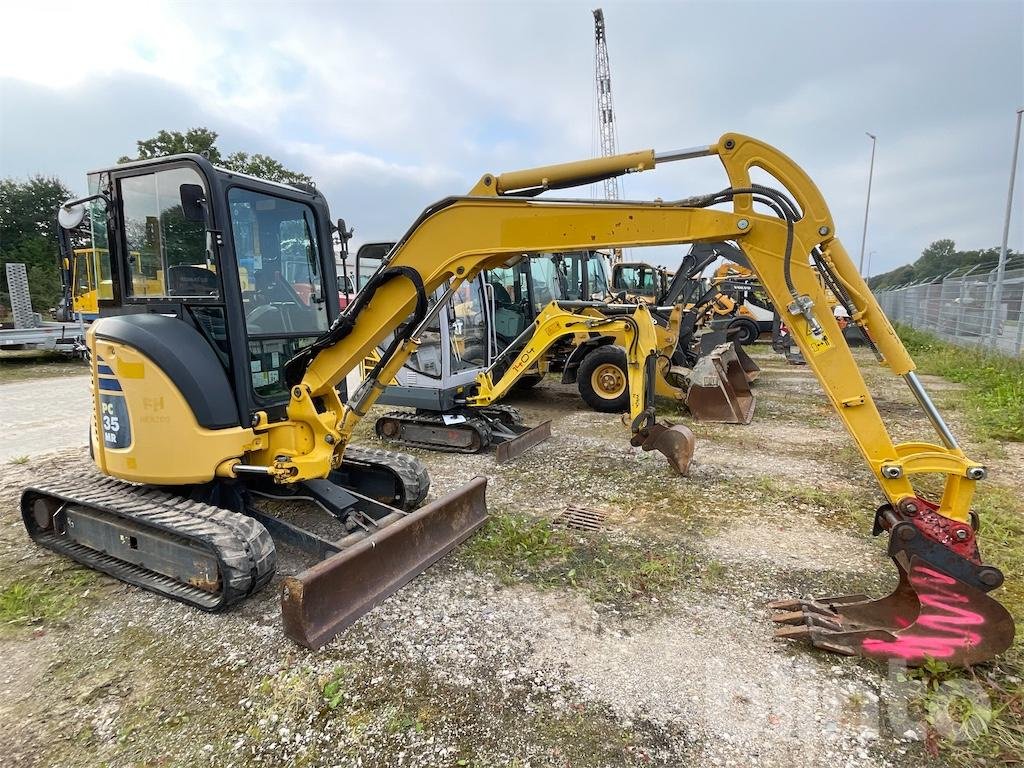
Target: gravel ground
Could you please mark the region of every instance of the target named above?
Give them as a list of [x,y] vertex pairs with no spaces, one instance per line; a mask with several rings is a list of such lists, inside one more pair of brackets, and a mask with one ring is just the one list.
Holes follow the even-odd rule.
[[[931,765],[905,712],[904,690],[882,668],[773,641],[765,603],[778,596],[883,589],[892,581],[881,543],[869,538],[870,517],[878,495],[808,370],[786,366],[763,351],[757,420],[751,426],[698,425],[698,458],[690,479],[674,478],[660,457],[631,450],[617,418],[586,411],[568,388],[549,382],[515,399],[530,423],[553,417],[554,438],[510,464],[498,466],[491,455],[453,456],[416,452],[431,468],[434,498],[479,473],[488,477],[491,512],[551,516],[573,502],[606,512],[604,536],[614,544],[641,540],[690,553],[698,569],[669,595],[596,603],[582,590],[513,583],[459,554],[435,566],[318,653],[289,644],[280,631],[277,601],[280,577],[306,566],[295,553],[282,549],[275,583],[227,615],[204,614],[79,569],[27,543],[17,515],[17,491],[38,474],[88,467],[81,448],[8,466],[0,483],[0,588],[29,581],[75,594],[75,604],[36,623],[5,626],[0,634],[0,757],[10,766],[263,765],[330,766],[852,766]],[[909,395],[877,371],[871,375],[883,409],[907,437],[928,433],[908,408]],[[990,445],[992,466],[1021,466],[1021,451]],[[36,397],[62,403],[64,382],[40,382]],[[957,390],[933,385],[941,407],[955,401]]]

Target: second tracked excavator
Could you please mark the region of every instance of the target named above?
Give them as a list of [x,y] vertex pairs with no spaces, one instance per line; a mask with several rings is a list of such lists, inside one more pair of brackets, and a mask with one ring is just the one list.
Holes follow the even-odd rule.
[[[337,302],[328,208],[316,191],[263,182],[216,168],[200,156],[185,155],[114,166],[93,176],[93,196],[64,206],[70,224],[87,203],[101,210],[102,248],[110,248],[114,299],[125,314],[100,317],[88,331],[94,409],[91,442],[97,475],[40,478],[22,493],[22,518],[34,541],[107,573],[209,611],[229,606],[268,583],[276,562],[273,536],[313,553],[320,562],[283,582],[281,602],[286,634],[311,648],[321,645],[472,533],[486,518],[483,477],[422,508],[429,480],[416,461],[352,444],[353,429],[418,345],[421,332],[444,302],[427,303],[432,292],[444,287],[445,300],[482,270],[514,263],[523,253],[732,241],[741,247],[773,303],[787,311],[787,325],[876,479],[885,499],[873,516],[876,534],[886,533],[900,582],[894,594],[876,601],[861,595],[778,602],[780,633],[831,651],[917,665],[932,657],[959,666],[989,659],[1010,646],[1015,628],[1005,608],[989,594],[1004,580],[1000,570],[982,561],[971,499],[987,468],[967,458],[915,374],[913,363],[840,243],[828,208],[811,179],[783,153],[755,139],[730,132],[709,145],[666,152],[645,151],[482,177],[467,195],[445,198],[424,211],[340,315]],[[906,382],[938,434],[937,442],[893,443],[827,303],[824,287],[838,297],[882,364]],[[673,200],[609,201],[539,197],[544,193],[704,156],[718,156],[729,184],[718,192]],[[628,426],[632,444],[655,448],[686,441],[684,435],[655,419],[651,395],[655,357],[641,310],[636,314]],[[264,497],[313,500],[336,525],[333,533],[266,512],[256,502]],[[388,335],[392,336],[372,372],[343,400],[336,387]],[[945,491],[933,501],[913,487],[919,474],[941,474]],[[539,349],[564,318],[535,324],[522,349]],[[162,286],[143,297],[132,295],[135,273]],[[751,183],[752,167],[779,181],[779,189]],[[485,381],[476,396],[487,399]]]

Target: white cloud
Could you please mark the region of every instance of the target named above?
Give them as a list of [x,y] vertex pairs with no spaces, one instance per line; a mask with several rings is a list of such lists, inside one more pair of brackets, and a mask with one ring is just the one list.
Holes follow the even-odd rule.
[[[591,2],[556,3],[197,3],[9,4],[0,36],[0,109],[0,173],[52,172],[77,182],[86,168],[111,161],[160,128],[183,129],[202,123],[220,132],[224,148],[266,152],[316,177],[335,207],[364,232],[393,237],[433,198],[464,192],[483,173],[584,157],[593,151]],[[849,251],[858,252],[869,149],[864,129],[880,135],[868,248],[878,251],[876,270],[912,260],[930,240],[950,235],[965,247],[990,246],[999,238],[1014,110],[1024,97],[1024,11],[1020,3],[626,3],[605,1],[621,149],[680,147],[713,141],[725,130],[753,134],[779,146],[806,168],[825,193]],[[717,188],[725,182],[712,161],[700,161],[625,180],[626,196],[678,197]],[[1011,244],[1024,248],[1024,222],[1016,222]]]

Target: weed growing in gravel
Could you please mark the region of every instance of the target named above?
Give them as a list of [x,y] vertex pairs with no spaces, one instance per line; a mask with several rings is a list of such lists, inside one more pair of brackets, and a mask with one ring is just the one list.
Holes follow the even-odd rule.
[[[358,754],[363,765],[370,767],[395,764],[394,755],[411,756],[410,764],[423,765],[426,755],[434,755],[431,764],[469,768],[487,768],[498,765],[569,765],[580,768],[615,765],[636,766],[651,764],[650,758],[631,727],[623,727],[608,710],[567,697],[568,692],[539,685],[535,676],[475,680],[471,686],[434,675],[429,665],[415,664],[386,652],[358,664],[341,664],[319,679],[316,690],[321,694],[320,713],[311,720],[299,716],[297,722],[316,722],[315,731],[328,737],[335,756]],[[282,718],[277,724],[296,730],[296,718]],[[508,719],[509,712],[517,713],[512,726]],[[374,744],[372,752],[364,747]]]
[[845,532],[861,531],[870,526],[873,512],[877,502],[869,489],[857,489],[811,486],[782,481],[769,477],[760,477],[749,487],[751,503],[764,502],[810,507],[810,511],[824,523],[834,530]]
[[[941,661],[930,661],[922,668],[908,671],[900,677],[905,682],[916,683],[920,690],[914,701],[916,713],[926,725],[925,748],[932,757],[944,756],[949,763],[957,766],[1012,765],[1024,762],[1024,685],[1019,676],[1007,675],[1005,669],[956,671]],[[1021,666],[1019,660],[1009,662],[1020,674]]]
[[675,590],[696,564],[693,556],[674,550],[631,542],[614,542],[601,534],[570,531],[553,527],[549,521],[533,519],[520,514],[500,514],[492,517],[486,526],[461,551],[460,556],[478,569],[495,573],[504,584],[528,582],[544,588],[555,587],[579,589],[596,602],[627,608],[638,598],[653,597]]
[[96,576],[93,572],[82,569],[75,569],[60,573],[54,578],[21,578],[0,588],[0,625],[24,625],[54,621],[64,616],[76,606],[82,597],[87,596],[89,587],[95,583]]
[[31,458],[27,455],[20,455],[22,456],[11,457],[8,461],[9,464],[14,465],[24,465],[28,463]]
[[904,325],[898,325],[897,330],[903,342],[914,358],[920,370],[968,385],[963,395],[970,406],[968,413],[987,437],[1019,442],[1024,440],[1024,360],[976,349],[964,349],[941,341],[932,335]]

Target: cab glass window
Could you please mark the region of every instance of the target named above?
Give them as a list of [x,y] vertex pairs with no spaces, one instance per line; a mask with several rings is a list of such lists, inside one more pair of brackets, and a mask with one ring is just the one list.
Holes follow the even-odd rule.
[[609,291],[604,259],[599,253],[591,253],[587,261],[588,289],[590,293],[590,298],[603,298]]
[[128,252],[127,279],[129,295],[138,298],[181,296],[210,298],[219,296],[219,283],[204,223],[186,220],[183,212],[180,191],[182,184],[203,185],[202,176],[193,168],[181,167],[123,179],[120,183],[123,208],[124,232]]
[[311,207],[303,203],[237,187],[230,190],[228,196],[233,237],[249,336],[318,335],[328,328],[328,319],[314,213]]
[[[79,295],[83,295],[95,289],[99,300],[113,300],[113,289],[107,223],[107,209],[105,201],[97,199],[90,202],[87,208],[90,233],[92,246],[87,256],[91,263],[88,267],[88,285],[78,285]],[[89,174],[88,179],[89,195],[99,194],[101,186],[100,174]]]
[[563,299],[557,264],[551,258],[546,257],[528,259],[533,280],[534,296],[534,311],[538,313],[551,302]]

